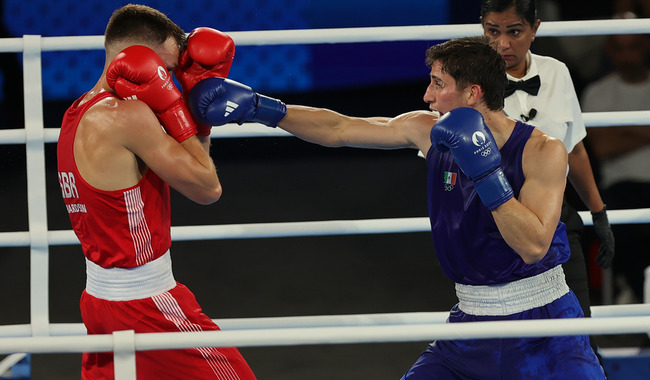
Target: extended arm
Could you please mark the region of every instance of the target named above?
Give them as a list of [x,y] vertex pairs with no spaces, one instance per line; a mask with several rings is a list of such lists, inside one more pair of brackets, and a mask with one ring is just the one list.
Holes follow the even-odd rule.
[[279,100],[256,93],[249,87],[234,81],[222,78],[208,78],[197,83],[190,93],[189,102],[192,112],[200,122],[212,125],[222,125],[230,122],[243,123],[249,121],[257,122],[272,127],[278,126],[300,138],[313,143],[333,147],[342,146],[383,149],[416,148],[426,152],[430,145],[428,135],[431,128],[437,119],[437,114],[427,111],[414,111],[391,119],[383,117],[360,118],[348,116],[326,109],[302,106],[286,105]]
[[361,118],[346,116],[327,109],[290,105],[288,105],[286,117],[277,125],[281,128],[306,141],[330,147],[339,147],[343,146],[352,147],[385,149],[408,148],[416,148],[415,144],[410,141],[409,134],[404,131],[413,126],[412,122],[417,122],[415,115],[419,115],[421,122],[427,123],[430,128],[435,122],[435,115],[425,111],[401,115],[394,119],[376,117],[366,118]]

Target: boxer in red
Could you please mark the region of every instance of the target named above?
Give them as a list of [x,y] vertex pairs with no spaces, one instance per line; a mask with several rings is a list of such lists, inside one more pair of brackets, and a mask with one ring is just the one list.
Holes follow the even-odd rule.
[[[95,86],[73,103],[64,116],[57,148],[59,182],[73,229],[80,241],[87,265],[87,283],[80,302],[82,318],[89,334],[107,334],[121,330],[133,330],[137,333],[203,331],[220,329],[202,311],[191,291],[175,281],[171,267],[170,186],[198,204],[210,204],[220,199],[222,188],[209,152],[209,126],[195,122],[171,77],[174,71],[185,92],[201,79],[212,76],[226,77],[233,59],[235,46],[231,38],[215,29],[198,28],[187,37],[182,29],[159,11],[140,5],[127,5],[114,12],[107,26],[105,36],[106,63],[102,74]],[[255,379],[254,374],[236,348],[214,348],[207,347],[179,350],[137,351],[136,370],[138,379]],[[82,360],[82,379],[113,379],[113,353],[84,353]]]

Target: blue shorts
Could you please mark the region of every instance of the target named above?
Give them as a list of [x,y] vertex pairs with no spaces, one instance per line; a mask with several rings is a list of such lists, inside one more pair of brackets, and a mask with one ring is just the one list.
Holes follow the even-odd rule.
[[[602,379],[606,378],[586,335],[568,336],[526,338],[458,340],[434,341],[404,376],[402,380],[460,379],[503,380],[533,379],[582,380]],[[476,316],[466,314],[458,309],[457,305],[452,308],[448,322],[454,323],[502,320],[518,320],[583,317],[583,313],[573,291],[571,291],[560,298],[544,306],[508,316]]]

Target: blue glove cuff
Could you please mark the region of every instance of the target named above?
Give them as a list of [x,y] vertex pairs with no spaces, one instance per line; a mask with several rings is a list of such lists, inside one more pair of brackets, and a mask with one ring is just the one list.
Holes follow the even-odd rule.
[[489,210],[493,210],[513,197],[514,195],[512,188],[507,179],[501,167],[498,167],[490,173],[482,178],[474,182],[474,186],[479,196],[484,204]]
[[267,126],[275,128],[280,121],[285,117],[287,111],[285,103],[279,100],[259,94],[257,94],[258,98],[258,102],[255,115],[251,121],[258,122]]

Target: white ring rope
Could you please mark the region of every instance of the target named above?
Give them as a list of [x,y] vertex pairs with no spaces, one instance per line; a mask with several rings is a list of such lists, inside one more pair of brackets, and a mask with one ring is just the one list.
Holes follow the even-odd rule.
[[[595,335],[626,334],[646,332],[650,329],[650,316],[602,318],[565,318],[560,324],[555,320],[529,320],[474,322],[451,324],[360,326],[259,329],[253,330],[213,331],[193,333],[175,332],[134,334],[135,350],[175,349],[199,347],[240,347],[326,344],[375,343],[421,341],[431,341],[435,339],[472,339],[553,336],[590,334]],[[29,337],[7,338],[0,339],[0,354],[19,352],[44,353],[63,352],[67,353],[84,352],[106,352],[114,350],[113,335],[106,335]]]
[[[318,221],[298,222],[262,223],[210,225],[184,226],[172,226],[172,241],[191,241],[209,239],[277,238],[282,237],[317,236],[400,233],[425,232],[430,232],[430,226],[428,217],[415,217],[411,218],[396,218],[374,219]],[[608,217],[611,224],[621,224],[650,223],[650,208],[623,210],[608,210]],[[48,242],[50,246],[63,245],[78,245],[79,241],[72,230],[52,230],[47,232]],[[30,245],[30,232],[0,232],[0,246],[15,247]],[[590,212],[581,210],[579,214],[587,226],[593,224]]]
[[[477,24],[434,25],[377,27],[308,29],[252,31],[227,32],[233,39],[237,46],[248,46],[294,44],[318,44],[378,42],[392,41],[439,40],[471,35],[482,34],[481,25]],[[538,37],[574,36],[638,33],[650,33],[650,23],[648,19],[618,19],[616,20],[556,21],[550,21],[542,23],[536,35]],[[83,50],[95,50],[103,48],[104,36],[71,36],[69,37],[44,37],[42,43],[42,51]],[[7,52],[21,52],[23,48],[22,38],[7,38],[0,41],[0,53]]]
[[[650,119],[650,111],[614,111],[610,112],[586,112],[582,114],[587,127],[600,127],[626,125],[634,125],[647,126]],[[292,137],[293,135],[279,128],[270,128],[258,123],[246,123],[242,126],[235,123],[231,123],[223,126],[214,127],[211,132],[211,138],[237,138],[260,137]],[[24,129],[10,129],[8,130],[0,130],[0,145],[7,144],[24,144],[26,140]],[[57,142],[61,128],[44,128],[44,143],[53,143]]]
[[[29,325],[0,326],[0,353],[27,352],[62,352],[111,351],[116,349],[124,360],[119,362],[121,378],[135,378],[131,367],[134,350],[195,347],[200,346],[270,346],[303,344],[381,342],[399,342],[419,340],[543,336],[558,335],[643,333],[650,329],[650,316],[645,305],[593,307],[593,318],[564,320],[507,321],[453,324],[442,323],[448,312],[335,316],[257,318],[217,320],[228,331],[196,333],[126,334],[119,335],[75,336],[84,333],[83,324],[49,324],[47,297],[42,297],[42,288],[30,303],[46,305],[33,314]],[[192,240],[210,238],[245,238],[430,231],[428,218],[399,218],[391,219],[281,223],[264,223],[237,225],[172,227],[173,240]],[[230,32],[237,46],[258,45],[340,43],[420,40],[432,41],[482,33],[477,24],[391,27]],[[0,52],[24,52],[29,45],[31,58],[24,59],[25,103],[26,116],[35,115],[32,110],[42,111],[42,100],[34,102],[41,95],[40,51],[94,50],[103,48],[103,36],[52,37],[26,36],[22,38],[0,39]],[[628,20],[559,21],[543,23],[538,32],[537,37],[650,33],[649,19]],[[47,256],[47,246],[61,244],[79,244],[72,231],[49,231],[34,244],[32,224],[47,223],[44,211],[30,216],[30,232],[0,232],[0,246],[30,246],[32,254],[46,244],[44,255]],[[59,128],[44,128],[34,119],[29,134],[26,129],[0,130],[0,144],[32,144],[27,154],[42,157],[43,144],[57,142]],[[650,111],[584,113],[585,121],[589,127],[624,125],[646,125],[650,117]],[[286,132],[257,125],[238,126],[228,125],[212,130],[212,137],[243,137],[290,136]],[[650,209],[633,210],[613,210],[609,212],[610,223],[650,223]],[[43,165],[33,163],[28,165],[28,208],[40,207],[32,198],[42,190],[34,189],[33,178],[40,180],[44,175]],[[589,213],[580,212],[585,225],[592,223]],[[43,274],[42,264],[35,274],[33,266],[31,276],[37,278]],[[2,338],[6,334],[19,336]]]
[[[331,315],[276,317],[238,318],[214,319],[213,321],[223,330],[248,330],[290,328],[331,327],[373,326],[421,325],[445,323],[449,314],[448,310],[438,312],[415,312]],[[650,304],[633,304],[631,305],[617,305],[595,306],[591,307],[592,318],[612,318],[642,316],[650,316]],[[86,335],[86,330],[82,323],[51,323],[50,328],[50,336]],[[0,326],[0,338],[14,337],[27,337],[31,335],[31,328],[29,324]]]

